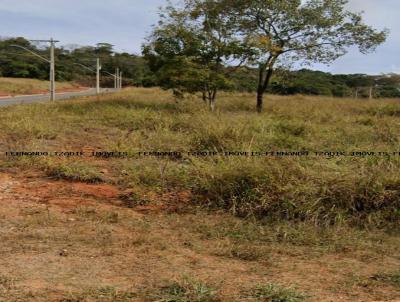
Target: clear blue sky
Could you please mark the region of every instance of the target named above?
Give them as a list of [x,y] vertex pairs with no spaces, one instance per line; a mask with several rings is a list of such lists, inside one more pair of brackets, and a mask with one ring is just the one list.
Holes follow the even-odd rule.
[[[59,39],[62,44],[94,45],[99,42],[108,42],[114,44],[117,50],[139,53],[141,44],[144,38],[151,30],[151,25],[157,22],[157,12],[159,7],[166,4],[166,0],[0,0],[0,36],[4,37],[15,36],[21,36],[33,39],[40,39],[52,37]],[[400,72],[400,20],[399,16],[400,8],[400,0],[350,0],[350,9],[354,11],[364,11],[366,22],[380,29],[389,28],[391,32],[389,39],[376,53],[365,56],[353,51],[330,66],[314,66],[314,68],[329,71],[335,73],[367,73],[378,74],[384,72]]]

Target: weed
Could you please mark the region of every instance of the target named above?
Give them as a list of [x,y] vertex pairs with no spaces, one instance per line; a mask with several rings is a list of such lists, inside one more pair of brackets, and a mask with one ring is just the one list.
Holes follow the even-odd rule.
[[128,291],[116,289],[115,287],[109,286],[104,286],[106,287],[94,288],[88,289],[81,293],[73,293],[64,298],[60,299],[59,302],[81,302],[85,301],[106,302],[128,302],[133,301],[131,300],[137,296],[133,293]]
[[79,181],[89,183],[96,183],[103,182],[104,178],[102,174],[98,172],[95,168],[83,162],[75,161],[76,162],[62,163],[53,163],[46,167],[46,171],[47,175],[58,180],[62,179],[74,181]]
[[216,295],[216,291],[205,283],[190,279],[186,277],[182,280],[178,282],[174,282],[162,288],[158,292],[154,294],[150,294],[149,298],[155,299],[151,301],[170,302],[216,302],[220,301]]
[[273,284],[267,284],[265,285],[259,285],[249,294],[249,298],[253,298],[255,301],[276,302],[292,302],[305,301],[307,297],[293,288],[287,288],[279,285]]
[[400,270],[399,272],[387,273],[382,273],[376,274],[371,277],[371,279],[376,281],[388,284],[390,284],[399,288],[400,288]]
[[122,194],[119,197],[119,199],[123,201],[123,205],[126,207],[131,208],[133,208],[137,206],[141,206],[145,205],[149,203],[149,201],[143,198],[139,195],[134,192],[128,192],[130,193]]

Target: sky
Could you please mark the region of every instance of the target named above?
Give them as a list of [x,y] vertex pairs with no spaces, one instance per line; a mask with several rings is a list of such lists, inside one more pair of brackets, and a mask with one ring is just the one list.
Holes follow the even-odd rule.
[[[125,51],[138,54],[145,37],[150,33],[152,24],[157,23],[159,7],[166,4],[166,0],[0,0],[0,37],[7,37],[21,36],[31,39],[46,39],[53,37],[60,41],[60,45],[75,44],[80,45],[94,45],[100,42],[107,42],[113,44],[118,51]],[[329,66],[323,65],[314,65],[313,68],[334,73],[358,73],[377,74],[393,72],[400,73],[400,58],[399,54],[400,42],[400,19],[397,15],[400,11],[400,0],[349,0],[349,9],[356,12],[364,11],[365,22],[379,29],[387,28],[391,31],[389,37],[385,44],[380,46],[374,54],[363,55],[353,50]]]

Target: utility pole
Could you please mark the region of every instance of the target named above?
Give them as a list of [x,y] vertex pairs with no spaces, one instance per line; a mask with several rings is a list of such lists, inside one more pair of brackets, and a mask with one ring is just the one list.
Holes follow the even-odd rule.
[[10,45],[11,47],[15,47],[20,48],[31,53],[45,61],[49,63],[50,63],[50,99],[51,101],[55,101],[56,95],[55,74],[55,43],[60,42],[52,38],[49,40],[29,40],[32,42],[43,42],[50,43],[50,60],[49,60],[34,52],[29,49],[19,45]]
[[56,92],[55,73],[55,43],[60,42],[52,38],[49,40],[31,40],[29,41],[40,42],[45,42],[50,43],[50,101],[55,101],[56,97]]
[[51,101],[55,101],[56,95],[55,74],[55,42],[52,37],[50,40],[50,99]]
[[87,66],[80,63],[74,63],[74,65],[78,65],[89,71],[93,73],[96,73],[96,91],[98,95],[100,92],[100,71],[102,68],[101,64],[100,66],[100,61],[98,58],[97,61],[96,70],[92,69],[92,68]]
[[119,68],[117,68],[116,71],[116,79],[117,77],[116,83],[116,87],[114,88],[119,89],[120,85],[120,75]]
[[113,78],[114,78],[114,87],[116,90],[117,86],[117,76],[116,72],[115,74],[113,74],[104,70],[101,71],[107,74]]
[[122,83],[123,77],[123,73],[121,70],[120,75],[120,84],[119,88],[122,89]]
[[96,93],[99,94],[100,94],[100,71],[102,67],[101,67],[100,63],[100,59],[98,57],[97,59],[96,76]]

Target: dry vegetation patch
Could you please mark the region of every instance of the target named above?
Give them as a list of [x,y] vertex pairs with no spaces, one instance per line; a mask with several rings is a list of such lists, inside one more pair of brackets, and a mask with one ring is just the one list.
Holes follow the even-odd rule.
[[399,151],[400,122],[395,112],[397,100],[359,101],[304,97],[283,97],[271,96],[265,114],[253,113],[253,95],[225,94],[221,96],[218,113],[209,113],[200,100],[187,100],[177,103],[164,91],[152,89],[130,89],[118,94],[57,103],[0,108],[0,170],[0,274],[0,301],[204,301],[389,301],[398,298],[399,237],[400,157],[269,157],[257,158],[233,156],[129,157],[54,156],[50,157],[5,157],[6,151],[86,151],[122,151],[134,154],[140,151],[256,151],[283,150],[357,151],[364,150]]
[[[0,78],[0,97],[3,96],[16,95],[33,94],[48,93],[50,85],[50,81],[45,81],[33,79],[11,78]],[[65,82],[57,82],[57,91],[75,91],[83,88],[75,83]]]

